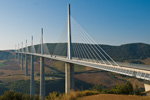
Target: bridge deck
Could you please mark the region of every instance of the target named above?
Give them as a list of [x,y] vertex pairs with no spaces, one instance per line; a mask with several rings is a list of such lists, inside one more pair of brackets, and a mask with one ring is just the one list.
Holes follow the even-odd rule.
[[35,53],[27,53],[23,52],[21,53],[31,55],[47,58],[57,60],[65,62],[67,62],[80,65],[85,66],[91,67],[94,68],[103,70],[117,73],[129,76],[133,76],[137,78],[148,80],[150,80],[150,67],[148,66],[146,66],[142,65],[142,67],[138,65],[134,64],[130,65],[128,63],[128,65],[124,63],[119,63],[118,62],[119,66],[112,65],[100,63],[101,62],[90,62],[83,60],[75,58],[72,58],[72,60],[70,60],[67,58],[63,56],[58,56],[52,55],[54,56],[48,55],[43,55]]

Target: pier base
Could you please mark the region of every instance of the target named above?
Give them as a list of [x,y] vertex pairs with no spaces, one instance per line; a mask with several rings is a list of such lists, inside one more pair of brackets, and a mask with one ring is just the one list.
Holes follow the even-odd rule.
[[42,57],[40,57],[40,98],[41,100],[45,100],[45,73],[44,62],[44,58]]
[[34,96],[35,94],[35,87],[34,74],[34,59],[32,55],[31,56],[31,75],[30,88],[30,96]]
[[25,76],[28,76],[28,64],[27,53],[25,56],[25,68],[26,68],[25,72]]
[[71,90],[74,90],[74,68],[73,64],[69,63],[65,63],[65,93],[70,93]]

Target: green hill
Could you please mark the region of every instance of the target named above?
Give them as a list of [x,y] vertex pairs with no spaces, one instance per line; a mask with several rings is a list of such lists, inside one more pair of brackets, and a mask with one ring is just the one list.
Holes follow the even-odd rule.
[[119,46],[111,46],[105,45],[101,46],[114,60],[118,61],[122,61],[132,59],[145,59],[149,57],[150,57],[150,46],[149,44],[139,43],[130,43],[132,44],[127,44]]
[[9,52],[11,51],[0,51],[0,60],[3,60],[14,59],[14,55],[11,53]]
[[[98,46],[100,46],[116,61],[123,61],[133,59],[138,59],[142,60],[143,59],[150,58],[150,46],[149,44],[141,43],[133,43],[129,44],[126,44],[119,46],[101,45]],[[47,47],[45,44],[44,47],[44,48],[47,48],[47,50],[45,49],[44,53],[48,54],[49,51],[51,53],[49,54],[55,55],[59,55],[66,56],[67,54],[67,44],[65,43],[47,43]],[[0,60],[8,59],[12,59],[13,57],[12,53],[3,51],[0,51]],[[39,45],[35,45],[35,49],[37,53],[40,53],[40,47]],[[73,42],[72,47],[78,46],[76,45],[79,45],[79,43],[74,43]],[[84,47],[86,45],[84,44],[80,44],[80,45]],[[78,52],[81,52],[81,49],[78,49]],[[84,52],[87,50],[83,50],[82,48],[82,52]],[[73,52],[73,57],[74,55],[74,50]],[[139,62],[134,62],[137,63],[141,63]],[[30,52],[30,47],[29,50]],[[94,48],[94,45],[93,46]]]
[[[116,61],[123,61],[133,59],[145,59],[150,57],[150,46],[149,44],[141,43],[133,43],[129,44],[126,44],[119,46],[102,45],[98,45],[100,46]],[[61,55],[66,56],[67,54],[67,44],[65,43],[61,43],[57,44],[56,43],[52,44],[47,44],[48,49],[51,51],[48,51],[52,54],[57,55]],[[80,44],[75,43],[74,43],[73,42],[72,47],[76,47],[75,46]],[[86,44],[81,44],[79,45],[83,46]],[[78,51],[79,53],[81,49],[78,49]],[[84,52],[87,50],[81,50]],[[73,57],[74,55],[74,50],[73,52]],[[36,48],[40,48],[38,47],[36,46]]]

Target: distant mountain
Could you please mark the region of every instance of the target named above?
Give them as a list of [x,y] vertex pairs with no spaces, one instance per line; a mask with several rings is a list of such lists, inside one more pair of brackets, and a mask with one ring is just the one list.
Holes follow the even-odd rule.
[[[150,46],[149,44],[141,43],[129,43],[131,44],[126,44],[119,46],[102,45],[98,45],[100,46],[116,61],[123,61],[133,59],[143,59],[150,58]],[[47,47],[45,44],[44,47],[44,48],[48,48],[43,52],[47,53],[50,52],[50,54],[55,55],[59,55],[66,56],[67,54],[67,44],[65,43],[47,43]],[[13,57],[12,53],[11,53],[7,51],[0,51],[0,60],[7,59],[12,59]],[[40,53],[40,47],[39,45],[35,45],[35,48],[36,52]],[[72,46],[74,47],[80,44],[76,43],[73,43]],[[83,46],[86,44],[81,44],[79,45]],[[81,49],[78,49],[79,53]],[[30,52],[30,49],[29,50]],[[84,50],[83,51],[84,53]]]
[[113,46],[103,45],[101,46],[113,59],[117,61],[121,61],[133,59],[145,59],[149,57],[150,57],[150,46],[149,44],[139,43],[133,43],[129,44],[125,44],[120,46]]
[[[150,46],[149,44],[141,43],[129,43],[131,44],[126,44],[119,46],[102,45],[98,45],[101,47],[116,61],[123,61],[133,59],[145,59],[149,57],[150,59]],[[47,48],[50,49],[51,52],[49,53],[56,55],[63,55],[63,56],[67,55],[67,44],[65,43],[62,43],[58,44],[47,44]],[[80,44],[76,43],[73,43],[72,46],[75,47],[75,46]],[[80,54],[81,49],[77,49]],[[83,46],[86,44],[81,44],[79,45]],[[81,50],[84,52],[87,50],[85,49],[86,50]],[[74,54],[74,51],[73,52]]]

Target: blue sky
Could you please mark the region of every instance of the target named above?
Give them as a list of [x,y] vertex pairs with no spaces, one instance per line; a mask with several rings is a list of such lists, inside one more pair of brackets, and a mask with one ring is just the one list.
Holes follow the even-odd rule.
[[102,44],[115,45],[119,45],[128,43],[132,43],[141,42],[150,44],[150,0],[0,0],[0,50],[10,49],[14,49],[16,43],[17,44],[23,42],[27,39],[30,46],[31,42],[31,36],[34,35],[34,43],[40,43],[40,30],[42,26],[44,29],[44,36],[46,42],[56,42],[59,38],[66,23],[67,19],[67,4],[70,3],[71,5],[71,14],[74,19],[79,23],[96,42]]

